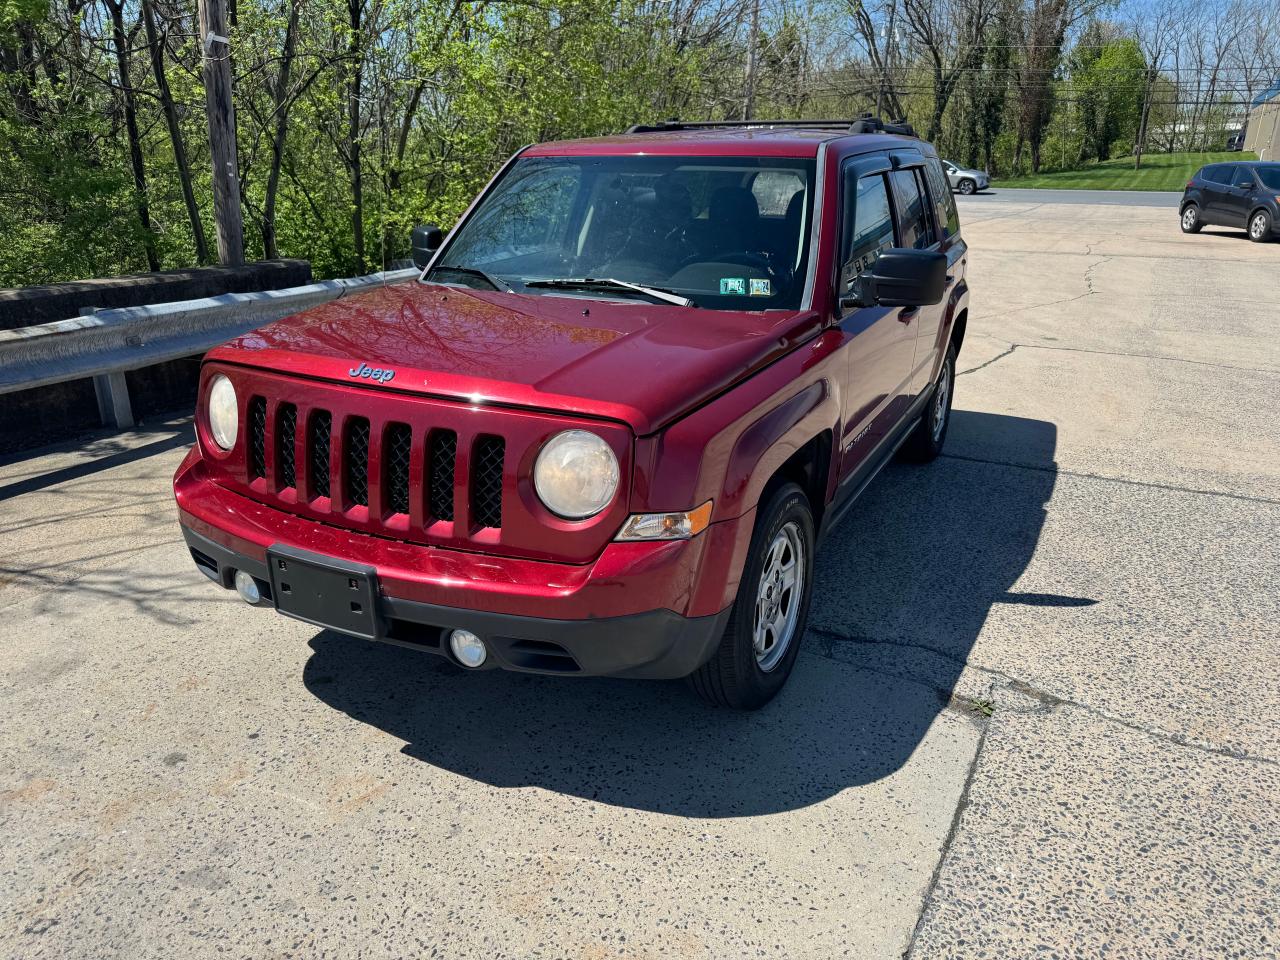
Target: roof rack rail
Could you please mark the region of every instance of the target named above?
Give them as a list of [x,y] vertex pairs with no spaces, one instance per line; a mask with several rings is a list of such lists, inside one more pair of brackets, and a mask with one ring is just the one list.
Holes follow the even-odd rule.
[[687,130],[726,128],[783,127],[806,129],[827,129],[858,133],[880,132],[913,137],[917,136],[912,126],[904,120],[887,123],[869,113],[865,113],[855,119],[736,120],[683,121],[674,118],[650,124],[634,124],[626,130],[626,134],[638,134]]

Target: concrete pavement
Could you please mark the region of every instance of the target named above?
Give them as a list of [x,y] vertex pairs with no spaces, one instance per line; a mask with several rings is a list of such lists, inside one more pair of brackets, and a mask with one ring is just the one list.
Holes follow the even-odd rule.
[[0,465],[0,957],[787,957],[1263,957],[1277,954],[1280,659],[1280,443],[1280,313],[1275,292],[1280,246],[1181,234],[1171,213],[1159,208],[962,201],[974,296],[946,455],[930,467],[891,466],[819,556],[811,630],[790,687],[759,715],[707,711],[676,685],[464,674],[431,657],[351,640],[245,607],[195,572],[177,536],[168,485],[189,430],[180,422]]
[[1044,203],[1059,205],[1103,205],[1171,207],[1177,208],[1181,194],[1177,192],[1153,191],[1037,189],[1002,187],[997,185],[978,194],[958,198],[966,206],[995,202]]

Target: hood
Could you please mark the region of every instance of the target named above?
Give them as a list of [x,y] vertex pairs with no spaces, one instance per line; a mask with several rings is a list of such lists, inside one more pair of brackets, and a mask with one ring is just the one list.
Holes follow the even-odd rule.
[[[485,403],[508,404],[620,420],[641,435],[651,433],[787,351],[817,329],[816,312],[730,312],[628,301],[606,301],[559,295],[532,295],[482,291],[409,281],[332,301],[248,333],[210,352],[208,359],[264,367],[281,372],[395,391]],[[395,372],[386,382],[359,376],[362,366]]]

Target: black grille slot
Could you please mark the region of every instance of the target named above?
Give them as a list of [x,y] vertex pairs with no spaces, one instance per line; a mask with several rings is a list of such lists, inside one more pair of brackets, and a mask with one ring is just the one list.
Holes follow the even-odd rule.
[[345,437],[343,454],[347,495],[351,504],[368,506],[368,472],[370,429],[369,421],[364,418],[353,418],[348,421]]
[[330,497],[330,452],[332,419],[329,411],[315,411],[310,417],[308,429],[308,467],[310,488],[314,496]]
[[409,478],[411,439],[411,429],[407,424],[393,423],[387,427],[382,455],[385,473],[384,489],[386,509],[391,513],[407,514],[409,510]]
[[252,397],[249,402],[247,414],[249,429],[249,441],[248,448],[250,477],[253,479],[266,477],[266,400],[261,397]]
[[502,523],[502,488],[505,446],[504,438],[489,436],[480,436],[476,442],[471,471],[472,517],[474,524],[483,527],[500,527]]
[[428,510],[431,519],[449,521],[454,519],[454,487],[457,440],[456,432],[449,430],[436,430],[431,433],[428,451]]
[[289,403],[283,403],[278,407],[276,438],[276,471],[277,479],[282,488],[294,488],[296,484],[295,457],[295,445],[297,414],[296,405]]

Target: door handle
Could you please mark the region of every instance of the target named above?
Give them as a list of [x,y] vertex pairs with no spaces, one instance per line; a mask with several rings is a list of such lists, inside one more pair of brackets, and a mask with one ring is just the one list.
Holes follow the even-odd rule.
[[917,315],[919,311],[919,307],[908,307],[901,310],[897,316],[898,321],[905,324],[910,323]]

